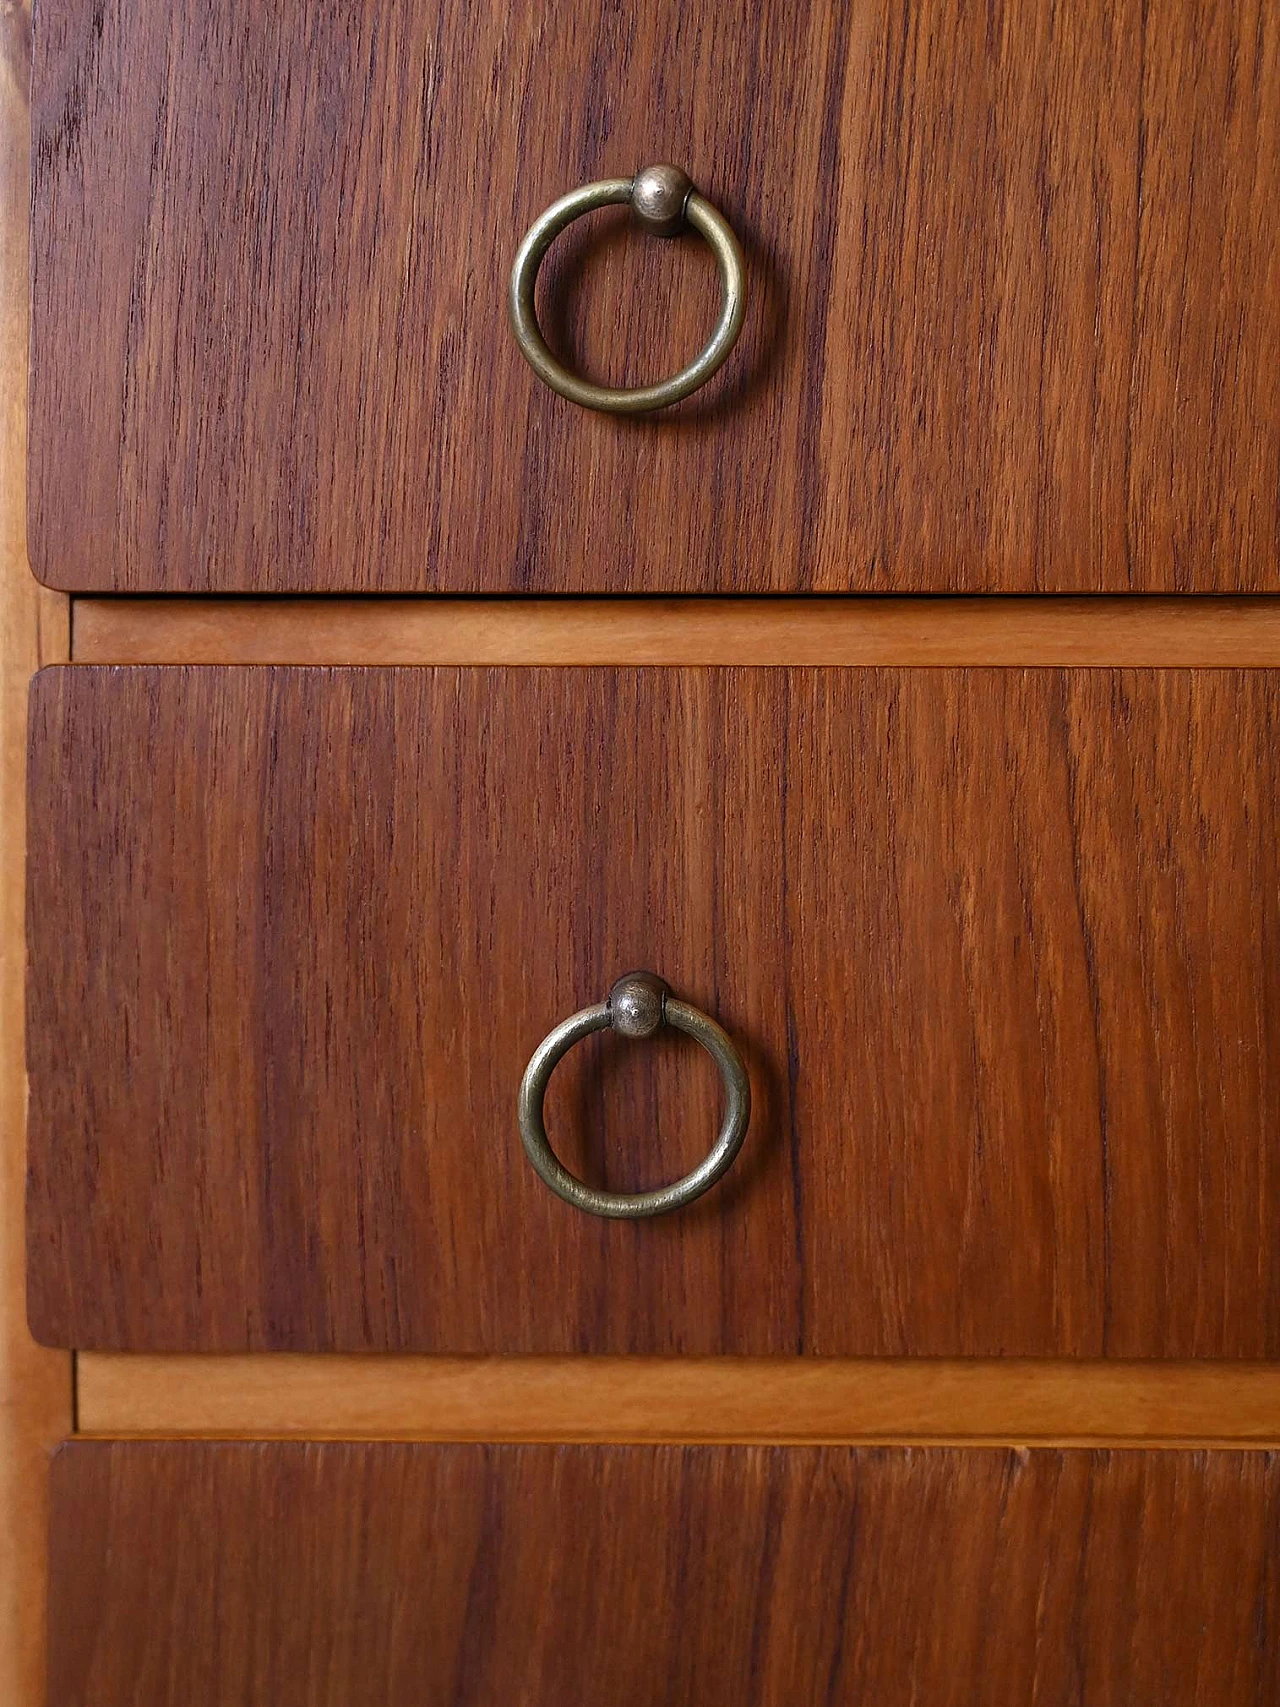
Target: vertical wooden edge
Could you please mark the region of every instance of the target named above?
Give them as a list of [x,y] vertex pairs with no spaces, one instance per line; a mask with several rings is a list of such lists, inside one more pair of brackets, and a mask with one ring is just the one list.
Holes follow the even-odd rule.
[[40,665],[70,658],[70,600],[37,584],[27,562],[25,515],[28,253],[30,6],[10,3],[0,9],[0,101],[3,111],[3,140],[0,146],[0,396],[3,400],[3,428],[0,432],[0,848],[3,858],[0,875],[0,1137],[0,1701],[20,1707],[44,1701],[48,1458],[53,1447],[73,1426],[73,1367],[71,1354],[38,1347],[27,1332],[25,1301],[24,1195],[26,1090],[23,1038],[25,938],[24,920],[26,703],[29,678]]

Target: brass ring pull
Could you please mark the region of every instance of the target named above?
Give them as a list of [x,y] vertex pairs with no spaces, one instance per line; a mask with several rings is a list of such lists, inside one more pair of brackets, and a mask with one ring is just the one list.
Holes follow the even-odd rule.
[[[515,337],[525,357],[544,382],[561,395],[585,407],[620,414],[644,413],[675,404],[705,383],[725,361],[740,333],[746,309],[745,267],[739,242],[721,214],[695,190],[688,176],[676,166],[660,165],[646,168],[635,177],[596,181],[566,194],[544,211],[526,233],[515,259],[510,282],[509,313]],[[688,224],[700,233],[716,255],[722,280],[722,309],[711,339],[694,361],[669,379],[639,388],[614,388],[594,384],[565,368],[552,354],[538,325],[534,296],[538,270],[553,241],[575,218],[595,209],[615,203],[629,203],[645,229],[658,236],[672,236]]]
[[[521,1137],[527,1156],[541,1179],[562,1199],[589,1213],[613,1219],[636,1219],[654,1216],[685,1206],[706,1192],[729,1168],[742,1146],[750,1116],[750,1085],[741,1057],[727,1034],[705,1013],[672,997],[663,980],[648,972],[627,974],[615,984],[608,999],[578,1012],[554,1028],[538,1047],[528,1065],[520,1088],[518,1114]],[[567,1170],[552,1151],[544,1125],[543,1104],[551,1073],[564,1054],[579,1040],[607,1026],[633,1039],[652,1036],[665,1022],[695,1038],[712,1056],[720,1070],[727,1095],[721,1128],[712,1150],[693,1171],[672,1184],[637,1194],[613,1193],[591,1187]]]

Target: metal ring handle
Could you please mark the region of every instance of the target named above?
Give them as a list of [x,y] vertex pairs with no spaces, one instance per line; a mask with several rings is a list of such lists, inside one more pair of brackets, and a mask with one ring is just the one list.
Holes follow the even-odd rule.
[[[510,282],[509,311],[512,327],[521,351],[542,380],[560,395],[587,408],[619,414],[645,413],[674,404],[702,386],[724,363],[740,333],[746,310],[745,267],[741,247],[724,217],[696,191],[687,175],[677,167],[662,165],[646,168],[635,177],[594,181],[561,197],[543,212],[526,233],[515,258]],[[543,336],[536,316],[535,287],[539,268],[554,239],[576,218],[595,209],[615,203],[630,203],[642,225],[657,236],[672,236],[688,223],[703,236],[717,258],[722,282],[722,312],[711,339],[692,363],[667,380],[641,388],[616,388],[597,385],[570,371],[554,357]]]
[[[664,981],[649,972],[629,974],[615,984],[607,1000],[577,1012],[554,1028],[533,1053],[520,1087],[518,1111],[521,1139],[530,1162],[544,1183],[561,1198],[583,1211],[611,1219],[636,1219],[654,1216],[685,1206],[706,1192],[731,1166],[745,1138],[750,1114],[750,1085],[741,1057],[725,1031],[705,1013],[672,997]],[[666,1022],[695,1038],[712,1056],[720,1070],[726,1093],[725,1111],[718,1137],[710,1152],[693,1171],[672,1184],[637,1194],[612,1193],[589,1186],[567,1170],[552,1151],[544,1125],[543,1104],[551,1073],[564,1054],[580,1039],[609,1026],[629,1037],[648,1037]]]

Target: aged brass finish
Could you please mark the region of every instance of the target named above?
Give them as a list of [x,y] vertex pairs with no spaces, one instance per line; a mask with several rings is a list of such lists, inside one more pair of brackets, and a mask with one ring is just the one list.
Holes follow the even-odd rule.
[[[639,414],[663,408],[683,399],[704,384],[724,363],[740,333],[746,310],[745,266],[740,245],[724,217],[696,191],[686,174],[678,167],[659,165],[645,168],[634,179],[620,178],[592,182],[559,198],[538,217],[521,242],[511,273],[508,306],[513,331],[523,354],[540,378],[559,394],[587,408],[619,414]],[[629,202],[645,230],[667,237],[690,225],[707,241],[718,261],[722,283],[721,315],[710,340],[693,362],[666,381],[633,389],[597,385],[568,370],[555,358],[542,335],[536,316],[535,289],[538,270],[553,241],[574,219],[599,207]]]
[[[655,1216],[685,1206],[706,1192],[730,1168],[745,1138],[750,1116],[750,1085],[741,1057],[727,1034],[711,1017],[671,996],[665,982],[650,972],[629,973],[614,985],[607,1000],[582,1010],[557,1025],[536,1049],[525,1072],[519,1094],[518,1115],[521,1138],[528,1158],[541,1179],[563,1200],[589,1213],[612,1219],[637,1219]],[[573,1044],[594,1032],[609,1027],[631,1038],[651,1037],[665,1022],[695,1038],[712,1056],[720,1070],[726,1091],[725,1113],[715,1144],[699,1166],[677,1182],[637,1194],[612,1193],[589,1186],[563,1167],[551,1149],[544,1124],[543,1104],[553,1068]]]
[[663,1025],[668,988],[662,979],[651,973],[641,971],[625,975],[614,984],[608,999],[612,1028],[626,1036],[639,1039],[653,1035]]
[[643,169],[633,181],[630,200],[637,221],[651,234],[664,237],[675,235],[684,227],[686,205],[693,188],[692,181],[681,168],[667,164],[659,164]]

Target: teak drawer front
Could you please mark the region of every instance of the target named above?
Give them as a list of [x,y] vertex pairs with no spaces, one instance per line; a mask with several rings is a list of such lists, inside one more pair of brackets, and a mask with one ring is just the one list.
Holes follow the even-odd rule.
[[[127,591],[1274,591],[1280,589],[1280,10],[1257,0],[1092,0],[993,5],[662,0],[623,9],[584,0],[516,4],[199,5],[187,0],[40,0],[35,33],[30,543],[37,574],[62,588]],[[590,179],[630,174],[655,157],[683,164],[744,240],[750,301],[742,342],[713,384],[667,417],[620,423],[559,400],[525,366],[506,324],[506,282],[521,234],[552,199]],[[560,237],[539,298],[552,342],[589,374],[617,383],[662,379],[704,343],[716,314],[716,272],[703,245],[641,237],[616,208]]]
[[[30,1310],[39,1337],[87,1349],[1273,1357],[1280,1354],[1280,913],[1276,675],[1267,671],[69,667],[45,670],[32,689],[30,814]],[[756,1101],[745,1148],[726,1180],[691,1208],[644,1223],[604,1222],[560,1202],[531,1171],[516,1133],[516,1096],[524,1066],[543,1034],[634,966],[649,966],[724,1025],[745,1055]],[[624,1192],[674,1179],[705,1154],[719,1118],[720,1081],[697,1047],[669,1032],[642,1044],[603,1034],[573,1048],[553,1077],[547,1124],[566,1163]]]
[[[84,1349],[1275,1357],[1280,1351],[1280,886],[1277,882],[1277,675],[1268,672],[987,669],[345,669],[73,666],[43,671],[31,693],[29,1304],[39,1338]],[[553,1197],[526,1162],[514,1118],[520,1075],[542,1035],[635,966],[649,966],[724,1024],[748,1061],[755,1101],[748,1141],[726,1180],[688,1209],[638,1224],[600,1221]],[[667,1032],[643,1044],[600,1035],[573,1048],[551,1081],[547,1126],[568,1166],[623,1192],[675,1179],[706,1153],[720,1114],[720,1079],[696,1046]]]
[[988,1703],[1258,1707],[1280,1696],[1279,1468],[1272,1454],[705,1448],[94,1443],[64,1447],[53,1468],[49,1707],[219,1707],[232,1701],[290,1707],[366,1701],[385,1707],[691,1703],[712,1707],[874,1702],[883,1707]]

